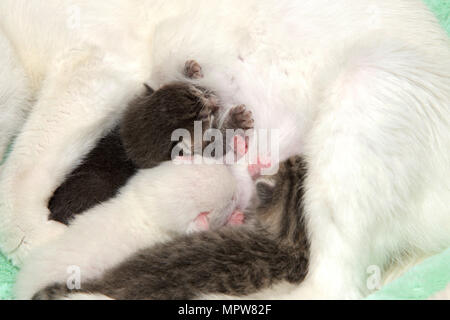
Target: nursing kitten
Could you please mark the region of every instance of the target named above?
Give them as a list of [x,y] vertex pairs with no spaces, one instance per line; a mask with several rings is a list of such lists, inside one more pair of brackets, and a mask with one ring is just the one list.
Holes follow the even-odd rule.
[[[234,216],[238,183],[227,166],[206,164],[202,161],[195,165],[178,164],[172,161],[167,161],[151,169],[140,169],[126,184],[116,196],[88,210],[85,214],[77,215],[71,225],[57,238],[35,249],[26,259],[17,276],[13,295],[18,299],[30,299],[39,290],[58,282],[66,283],[69,271],[76,267],[81,273],[81,280],[95,279],[103,275],[105,271],[115,267],[141,250],[172,239],[190,232],[205,230],[204,226],[211,230],[219,229],[227,224],[230,218]],[[197,219],[200,213],[208,213],[205,219]],[[193,160],[202,160],[197,154]]]
[[119,265],[109,270],[99,278],[81,283],[81,290],[69,290],[65,283],[53,284],[35,294],[33,299],[53,299],[70,298],[70,294],[87,294],[102,295],[115,299],[193,299],[205,294],[222,294],[239,296],[251,294],[285,280],[290,283],[300,283],[308,273],[309,244],[303,220],[302,198],[303,194],[302,183],[305,176],[305,168],[303,160],[299,157],[294,157],[281,164],[277,175],[260,180],[256,183],[257,195],[254,207],[246,215],[247,223],[239,227],[225,227],[215,232],[209,231],[180,237],[168,242],[142,250]]
[[[171,160],[171,151],[178,142],[171,141],[171,135],[177,129],[183,128],[189,131],[193,140],[194,136],[194,121],[201,121],[203,132],[211,128],[219,128],[218,118],[219,102],[216,96],[204,88],[183,82],[175,82],[164,86],[155,92],[148,85],[145,92],[134,100],[128,107],[119,125],[101,140],[80,165],[69,175],[61,186],[55,191],[48,204],[50,212],[49,219],[69,224],[75,215],[83,212],[94,206],[115,196],[120,188],[140,169],[152,168],[164,161]],[[251,113],[242,105],[231,109],[220,130],[239,129],[247,130],[253,128],[253,121]],[[191,59],[186,62],[184,72],[186,77],[195,79],[203,77],[200,65]],[[194,142],[190,141],[184,144],[191,147],[191,153],[202,150],[193,150]],[[202,149],[207,146],[203,144]]]

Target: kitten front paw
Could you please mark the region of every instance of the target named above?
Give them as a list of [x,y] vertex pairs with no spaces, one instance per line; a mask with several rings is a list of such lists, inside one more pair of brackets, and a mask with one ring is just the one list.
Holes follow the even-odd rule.
[[246,130],[253,129],[254,125],[254,121],[253,116],[251,111],[247,109],[245,105],[239,105],[237,106],[232,108],[229,115],[229,119],[228,126],[229,128]]
[[210,228],[208,215],[211,213],[207,212],[201,212],[189,225],[187,231],[188,234],[204,231],[206,231]]
[[245,216],[243,212],[239,211],[234,211],[227,221],[227,225],[232,226],[238,226],[244,224],[245,220]]
[[249,164],[248,169],[249,173],[253,179],[255,179],[261,175],[264,169],[268,169],[272,167],[272,162],[270,157],[268,157],[258,156],[256,164]]
[[204,77],[201,66],[194,60],[188,60],[185,64],[184,72],[185,76],[191,79],[199,79]]

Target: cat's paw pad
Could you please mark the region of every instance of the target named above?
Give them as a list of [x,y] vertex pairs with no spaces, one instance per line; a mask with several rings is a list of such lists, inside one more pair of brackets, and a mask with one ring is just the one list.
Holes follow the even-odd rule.
[[205,231],[209,230],[210,226],[209,224],[209,220],[208,215],[209,217],[210,212],[201,212],[189,225],[187,231],[188,234],[198,232]]
[[210,119],[211,115],[219,111],[220,107],[220,102],[217,96],[212,92],[203,88],[193,85],[189,86],[190,94],[191,94],[200,100],[202,108],[199,112],[197,116],[197,120],[201,120]]
[[229,218],[227,224],[227,225],[234,226],[238,226],[244,224],[245,218],[245,214],[240,211],[236,211],[232,213],[232,214]]
[[244,105],[239,105],[234,107],[233,107],[230,112],[230,119],[232,126],[236,129],[241,129],[246,130],[253,129],[254,125],[254,121],[252,112]]
[[252,178],[254,179],[260,176],[261,175],[263,170],[266,169],[271,168],[272,164],[271,159],[267,157],[259,156],[257,159],[257,163],[255,164],[251,164],[248,166],[248,170]]
[[185,63],[185,65],[184,72],[185,76],[191,79],[199,79],[204,77],[201,66],[194,60],[190,60]]

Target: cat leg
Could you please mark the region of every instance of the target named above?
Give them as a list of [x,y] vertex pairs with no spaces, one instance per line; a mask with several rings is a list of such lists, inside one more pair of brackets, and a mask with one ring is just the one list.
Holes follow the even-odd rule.
[[31,93],[25,73],[19,62],[16,58],[8,40],[0,30],[0,164],[2,161],[8,146],[14,136],[16,136],[25,121],[30,105]]
[[238,129],[245,130],[249,130],[254,128],[254,122],[252,112],[244,105],[239,105],[230,109],[230,110],[222,125],[221,126],[224,130],[229,129],[240,130]]
[[203,212],[198,215],[188,226],[186,232],[188,234],[192,234],[192,233],[210,230],[216,230],[227,225],[232,225],[234,226],[243,224],[244,218],[244,214],[237,209],[237,194],[235,194],[229,202],[222,204],[218,202],[216,208],[209,212]]
[[14,148],[1,173],[0,182],[0,249],[19,266],[30,249],[58,235],[64,228],[62,224],[48,220],[47,203],[53,192],[62,181],[65,175],[76,165],[78,160],[94,146],[97,139],[114,124],[132,94],[139,86],[136,81],[130,81],[130,76],[108,64],[105,59],[93,49],[80,51],[69,52],[50,73],[42,89],[40,96],[21,133],[15,142]]

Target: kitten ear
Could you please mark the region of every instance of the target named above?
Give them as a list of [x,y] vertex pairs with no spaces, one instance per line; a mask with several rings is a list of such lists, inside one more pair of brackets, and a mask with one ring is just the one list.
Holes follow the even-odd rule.
[[275,182],[267,179],[259,179],[256,183],[256,190],[258,197],[261,202],[262,205],[266,205],[272,202],[275,188]]
[[155,90],[151,88],[148,84],[144,83],[145,89],[146,87],[147,94],[151,95],[152,94],[156,91]]

